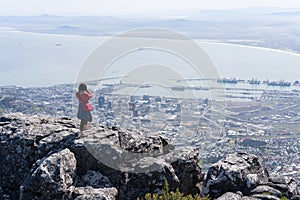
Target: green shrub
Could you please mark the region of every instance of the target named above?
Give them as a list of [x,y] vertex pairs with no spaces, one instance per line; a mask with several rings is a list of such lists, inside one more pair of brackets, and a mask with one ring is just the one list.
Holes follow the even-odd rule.
[[205,164],[205,161],[201,159],[200,159],[198,163],[199,166],[201,166]]
[[262,194],[267,195],[271,195],[271,193],[269,192],[262,192]]
[[[193,196],[194,195],[185,195],[180,192],[178,188],[175,192],[169,190],[169,186],[165,178],[164,183],[164,187],[162,193],[163,194],[153,194],[147,193],[143,199],[148,200],[210,200],[210,198],[208,197],[201,197],[198,194]],[[139,200],[140,200],[140,198],[136,199]]]
[[285,196],[284,196],[279,199],[281,200],[287,200],[289,199]]

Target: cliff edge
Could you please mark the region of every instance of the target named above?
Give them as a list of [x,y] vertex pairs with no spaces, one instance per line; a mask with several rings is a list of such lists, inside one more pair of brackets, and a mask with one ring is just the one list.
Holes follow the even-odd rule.
[[137,131],[118,128],[114,127],[110,128],[93,124],[86,133],[90,136],[83,138],[79,138],[78,121],[68,118],[55,118],[43,116],[32,116],[16,113],[0,116],[0,199],[18,199],[22,200],[33,199],[117,199],[131,200],[142,197],[147,193],[161,193],[166,178],[172,191],[179,187],[181,192],[188,194],[196,194],[209,195],[213,198],[224,199],[279,199],[285,197],[289,199],[299,199],[296,181],[282,177],[272,177],[264,167],[260,159],[254,155],[243,153],[230,154],[211,166],[205,175],[198,164],[200,158],[197,149],[192,147],[174,148],[169,139],[155,134],[145,136]]

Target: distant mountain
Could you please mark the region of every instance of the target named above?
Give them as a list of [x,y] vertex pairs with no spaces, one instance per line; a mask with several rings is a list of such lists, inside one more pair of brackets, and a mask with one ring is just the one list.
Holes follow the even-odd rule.
[[[67,34],[89,36],[112,36],[129,30],[147,27],[165,28],[180,32],[185,34],[189,37],[194,39],[213,40],[231,43],[280,49],[284,50],[288,49],[296,52],[300,52],[300,32],[295,30],[300,30],[300,11],[293,11],[279,12],[274,9],[270,9],[261,11],[256,9],[246,9],[242,10],[223,11],[215,10],[194,12],[189,13],[191,17],[181,17],[169,19],[163,18],[120,18],[109,16],[83,16],[65,17],[48,15],[36,16],[0,16],[0,27],[9,27],[28,32],[59,34]],[[283,34],[288,37],[282,37]]]
[[54,29],[59,30],[77,30],[80,28],[78,27],[66,25],[62,25],[64,26],[59,26]]
[[293,12],[276,12],[271,14],[271,15],[275,15],[288,16],[299,16],[300,18],[300,11],[295,11]]

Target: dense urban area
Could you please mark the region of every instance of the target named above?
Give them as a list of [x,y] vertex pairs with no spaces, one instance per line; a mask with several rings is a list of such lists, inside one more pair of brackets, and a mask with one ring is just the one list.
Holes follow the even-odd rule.
[[[244,151],[263,157],[265,164],[271,172],[293,177],[300,182],[300,162],[299,155],[300,143],[298,138],[300,134],[300,90],[295,89],[283,90],[280,86],[262,90],[259,96],[247,98],[248,101],[240,101],[225,92],[226,101],[217,101],[206,98],[202,99],[176,98],[172,97],[145,95],[124,95],[115,93],[116,85],[107,85],[93,91],[92,103],[95,109],[92,111],[94,123],[106,124],[108,126],[118,126],[133,129],[138,129],[146,134],[155,132],[172,138],[178,146],[190,145],[198,147],[202,158],[200,164],[205,170],[212,163],[218,160],[229,152]],[[29,114],[76,117],[78,103],[75,94],[77,86],[73,84],[66,84],[47,87],[26,88],[15,86],[0,86],[0,113],[13,112],[19,112]],[[248,95],[249,89],[240,89],[236,93]],[[229,90],[231,86],[229,82],[224,89]]]

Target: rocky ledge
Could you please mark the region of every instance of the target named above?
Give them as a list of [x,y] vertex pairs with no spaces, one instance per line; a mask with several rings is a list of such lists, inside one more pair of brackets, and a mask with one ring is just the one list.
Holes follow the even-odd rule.
[[285,197],[289,199],[299,199],[296,181],[282,177],[272,177],[264,167],[261,160],[256,156],[244,153],[229,154],[224,158],[211,166],[205,175],[198,164],[199,156],[197,149],[192,147],[174,148],[169,139],[155,134],[145,136],[138,132],[114,127],[110,128],[93,124],[87,132],[88,137],[79,138],[78,121],[67,118],[54,118],[43,116],[29,116],[16,113],[0,116],[0,199],[18,199],[22,200],[37,199],[112,199],[132,200],[143,196],[147,193],[161,193],[166,178],[172,191],[178,187],[182,193],[193,194],[199,193],[219,199],[279,199]]

